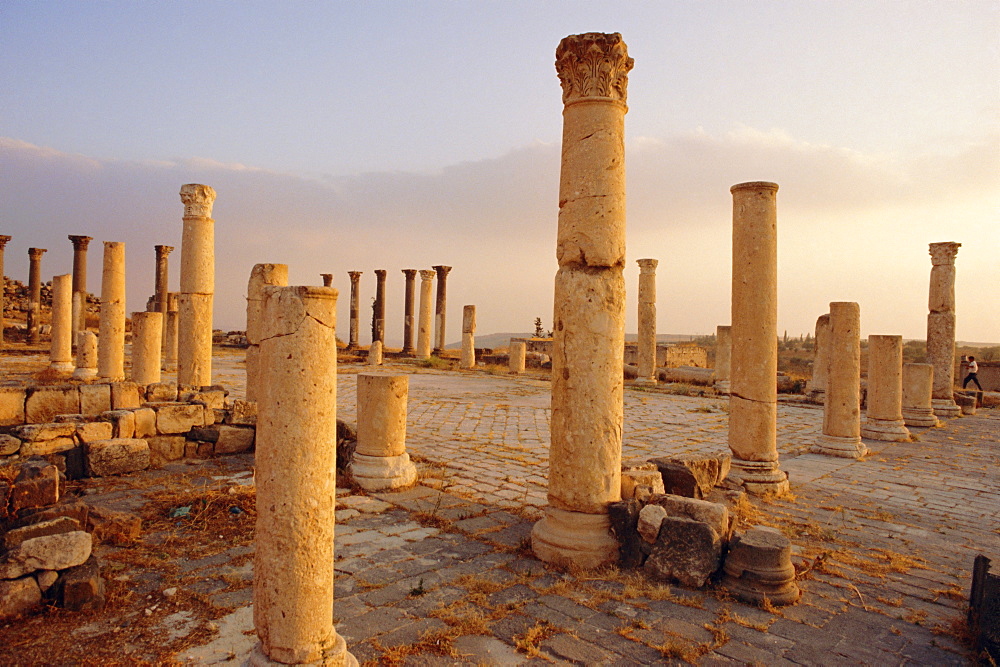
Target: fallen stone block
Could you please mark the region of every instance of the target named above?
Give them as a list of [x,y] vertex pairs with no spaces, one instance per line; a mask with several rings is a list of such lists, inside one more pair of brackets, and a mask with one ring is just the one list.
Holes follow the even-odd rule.
[[59,502],[53,505],[44,507],[25,509],[18,513],[19,524],[24,525],[30,525],[63,517],[68,517],[77,521],[80,526],[85,526],[89,512],[89,505],[79,500],[70,499],[63,497]]
[[691,498],[704,498],[714,486],[723,481],[729,473],[731,457],[728,453],[709,456],[663,457],[650,459],[650,463],[656,465],[661,475],[665,492]]
[[218,438],[215,444],[214,451],[215,455],[233,454],[248,451],[253,448],[255,439],[255,429],[250,427],[231,426],[223,425],[218,427]]
[[12,550],[28,539],[49,535],[60,534],[82,530],[82,526],[77,520],[67,517],[60,517],[9,530],[2,538],[3,550]]
[[631,499],[635,497],[636,486],[649,486],[652,493],[665,493],[662,477],[659,471],[654,464],[646,464],[641,467],[630,467],[622,470],[621,479],[621,495],[623,500]]
[[95,416],[112,409],[111,391],[111,385],[107,384],[94,384],[92,385],[82,385],[79,387],[80,397],[80,414],[91,416]]
[[633,568],[641,566],[645,556],[640,547],[640,540],[637,528],[640,509],[639,503],[631,500],[624,500],[619,502],[610,503],[608,507],[611,529],[619,544],[619,550],[620,566],[628,568]]
[[21,447],[22,454],[26,456],[43,456],[61,453],[73,449],[76,445],[75,439],[71,437],[61,437],[47,440],[23,443]]
[[18,453],[21,447],[21,440],[9,434],[0,434],[0,456],[8,456]]
[[107,440],[114,437],[114,426],[111,422],[101,421],[86,423],[76,425],[76,437],[81,443],[85,444],[101,440]]
[[723,540],[727,540],[731,532],[728,508],[725,505],[706,501],[667,494],[654,494],[647,499],[647,503],[657,505],[663,508],[668,516],[688,519],[704,523],[713,529]]
[[134,437],[139,438],[147,438],[157,435],[157,419],[155,410],[147,407],[143,407],[132,411],[133,413],[135,428]]
[[80,401],[78,387],[71,385],[60,385],[28,388],[25,403],[25,422],[29,424],[49,423],[53,422],[56,415],[80,413]]
[[673,368],[661,368],[657,370],[657,380],[665,382],[691,384],[701,386],[713,386],[715,382],[715,373],[714,369],[685,366]]
[[14,436],[25,442],[31,443],[55,439],[62,437],[72,437],[76,430],[76,425],[73,423],[54,423],[48,423],[28,424],[14,428],[11,431]]
[[95,539],[108,544],[121,545],[132,543],[141,535],[142,521],[138,515],[129,512],[113,510],[99,506],[92,506],[89,511],[86,526],[87,531],[91,533]]
[[98,611],[104,608],[106,601],[104,582],[100,575],[99,563],[95,557],[91,556],[84,563],[68,569],[61,573],[56,584],[57,592],[57,598],[59,606],[72,611]]
[[721,562],[722,548],[722,540],[716,531],[703,522],[680,517],[667,516],[663,518],[657,540],[643,566],[644,570],[654,578],[664,581],[677,581],[684,585],[697,588],[703,586],[712,574],[717,571]]
[[247,401],[239,399],[235,399],[232,403],[231,408],[225,419],[225,423],[231,425],[244,425],[255,426],[257,419],[257,406],[256,402]]
[[794,603],[799,598],[799,590],[795,582],[795,572],[791,559],[791,544],[789,539],[778,530],[766,527],[754,527],[731,540],[724,567],[723,586],[740,600],[756,604],[764,603],[765,598],[773,604],[782,605]]
[[52,590],[53,585],[55,584],[59,577],[59,573],[57,571],[49,570],[40,570],[35,573],[34,577],[44,598],[47,597],[47,593]]
[[666,509],[658,505],[652,504],[643,507],[640,511],[637,526],[637,531],[644,541],[650,544],[654,544],[658,538],[662,521],[667,515]]
[[113,410],[100,414],[102,420],[110,422],[113,426],[113,438],[130,438],[134,437],[135,429],[135,419],[134,412],[130,410]]
[[26,540],[0,558],[0,579],[15,579],[40,570],[61,570],[82,564],[91,556],[92,536],[82,530],[66,533],[36,537]]
[[210,409],[224,409],[226,406],[226,398],[228,395],[228,390],[220,386],[211,386],[193,394],[189,400],[192,402],[200,402]]
[[200,427],[205,425],[205,408],[200,405],[193,405],[185,403],[175,403],[173,404],[156,404],[155,408],[157,415],[157,430],[159,434],[177,434],[186,433],[194,427]]
[[25,413],[26,389],[19,387],[0,387],[0,426],[11,426],[25,423]]
[[150,465],[153,467],[159,467],[171,461],[175,461],[184,458],[186,439],[183,435],[161,435],[152,437],[146,439],[150,449]]
[[139,408],[145,400],[145,387],[133,382],[117,382],[111,384],[111,410],[128,410]]
[[43,507],[54,504],[59,500],[61,489],[61,481],[58,468],[47,461],[39,460],[22,463],[19,473],[10,489],[9,507],[12,514],[27,508]]
[[8,620],[30,611],[41,605],[42,598],[40,589],[34,577],[28,576],[10,580],[0,580],[0,621]]
[[196,441],[210,442],[214,443],[218,441],[220,434],[219,429],[214,425],[210,426],[192,428],[186,435],[186,439]]
[[86,471],[82,445],[74,445],[73,447],[56,453],[48,454],[43,456],[44,459],[55,465],[66,479],[73,480],[81,479],[86,477]]
[[174,383],[155,383],[146,386],[146,401],[151,402],[176,402],[178,397],[178,386]]
[[969,395],[962,393],[954,392],[953,396],[955,403],[960,407],[962,415],[975,415],[976,413],[977,400],[975,395]]
[[150,463],[150,449],[146,440],[130,438],[119,438],[89,443],[86,447],[87,469],[90,475],[99,477],[112,475],[125,474],[147,469]]
[[214,453],[214,444],[210,442],[186,441],[184,447],[184,457],[194,459],[204,459],[211,458]]

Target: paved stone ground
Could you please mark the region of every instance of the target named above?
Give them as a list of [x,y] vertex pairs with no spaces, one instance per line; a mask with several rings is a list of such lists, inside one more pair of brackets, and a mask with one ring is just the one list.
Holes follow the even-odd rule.
[[[435,371],[402,364],[373,372],[411,372],[407,447],[421,467],[426,482],[404,492],[361,495],[343,489],[338,499],[335,614],[338,630],[360,661],[421,665],[534,663],[621,664],[963,664],[969,660],[957,637],[975,554],[1000,555],[1000,416],[995,409],[949,422],[940,429],[913,429],[919,439],[911,443],[865,442],[874,452],[860,462],[806,453],[823,415],[819,408],[788,403],[779,407],[779,449],[795,495],[781,500],[757,501],[741,512],[741,520],[778,526],[792,538],[801,575],[802,601],[781,609],[764,609],[735,602],[714,585],[698,591],[649,583],[640,575],[613,571],[574,575],[547,569],[524,548],[538,507],[544,504],[548,433],[548,383],[541,378]],[[726,400],[627,389],[624,460],[641,460],[655,455],[726,448]],[[234,610],[219,621],[213,641],[179,651],[176,660],[193,663],[237,663],[253,645],[248,547],[218,546],[218,552],[179,564],[204,582],[198,584],[216,607]],[[356,375],[368,367],[345,365],[338,386],[339,415],[354,419]],[[227,471],[212,480],[222,486],[249,482],[250,456],[226,460]],[[242,392],[236,355],[219,360],[218,374],[232,379],[234,396]],[[190,632],[195,624],[180,611],[160,621],[172,633]],[[94,496],[114,492],[118,502],[141,506],[143,489],[129,493],[95,485]],[[179,464],[158,474],[168,476],[198,468],[199,464]]]

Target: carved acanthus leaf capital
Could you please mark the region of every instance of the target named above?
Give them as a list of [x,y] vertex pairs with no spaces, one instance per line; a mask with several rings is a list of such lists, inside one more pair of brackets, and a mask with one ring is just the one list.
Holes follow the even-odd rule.
[[403,269],[401,270],[405,277],[408,282],[414,280],[417,273],[417,269]]
[[166,245],[155,245],[154,248],[157,258],[166,258],[174,249],[174,247]]
[[433,270],[421,270],[419,271],[422,281],[432,281],[437,273]]
[[637,262],[640,268],[641,274],[647,274],[654,273],[658,265],[658,259],[638,259]]
[[85,251],[88,249],[89,243],[92,239],[92,237],[80,235],[69,235],[68,238],[72,243],[74,250],[80,250]]
[[216,197],[216,192],[212,187],[199,184],[187,184],[181,186],[180,195],[181,200],[185,208],[184,213],[184,217],[194,217],[211,218],[213,205]]
[[359,282],[360,278],[363,273],[362,271],[350,271],[348,272],[351,282],[356,285]]
[[4,249],[6,245],[12,238],[12,236],[6,235],[0,235],[0,252]]
[[29,248],[28,251],[29,259],[36,261],[41,259],[42,255],[47,251],[47,249],[37,248]]
[[627,47],[619,33],[587,33],[565,37],[556,49],[556,68],[563,90],[562,102],[567,105],[583,99],[605,99],[625,103],[627,96],[627,75],[634,65],[634,60],[628,56]]
[[387,270],[373,270],[376,276],[378,281],[383,282],[386,280]]
[[440,265],[436,265],[432,267],[440,280],[444,280],[452,269],[454,267]]
[[952,242],[929,243],[929,253],[932,258],[932,265],[936,266],[941,265],[953,265],[959,248],[960,248],[962,243]]

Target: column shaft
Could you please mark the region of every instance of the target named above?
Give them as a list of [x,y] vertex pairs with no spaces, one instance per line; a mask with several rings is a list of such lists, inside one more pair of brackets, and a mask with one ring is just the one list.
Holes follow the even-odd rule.
[[12,237],[8,235],[0,235],[0,350],[4,350],[5,308],[6,278],[4,271],[4,256],[6,244],[10,241]]
[[817,320],[815,329],[814,352],[814,358],[812,370],[812,377],[809,382],[809,392],[813,400],[819,402],[823,402],[827,386],[827,377],[829,365],[830,339],[830,314],[823,314]]
[[182,237],[179,312],[178,384],[200,387],[212,384],[212,336],[214,280],[214,221],[211,217],[212,207],[217,194],[211,187],[198,184],[186,184],[181,187],[180,196],[184,209]]
[[29,272],[27,325],[27,339],[29,344],[38,344],[40,337],[39,333],[41,306],[41,257],[48,250],[37,248],[29,248]]
[[475,342],[476,320],[476,309],[475,305],[465,305],[463,308],[463,327],[462,348],[459,368],[470,369],[475,367],[476,363]]
[[391,489],[407,486],[416,481],[417,472],[406,451],[406,423],[408,388],[408,375],[358,374],[357,379],[357,408],[358,424],[357,447],[351,467],[352,479],[368,491]]
[[933,379],[934,367],[930,364],[921,364],[909,363],[903,365],[902,376],[902,415],[906,426],[921,427],[935,427],[941,425],[934,413],[932,403]]
[[359,344],[359,328],[360,306],[359,281],[363,272],[357,271],[350,271],[349,275],[351,283],[350,303],[349,336],[348,350],[354,350],[358,348]]
[[252,269],[248,282],[247,294],[246,331],[248,346],[246,354],[246,396],[248,401],[258,401],[261,378],[260,363],[260,345],[262,334],[266,324],[263,320],[264,289],[269,286],[288,286],[288,266],[283,264],[256,264]]
[[910,435],[904,424],[902,414],[902,337],[895,335],[870,335],[868,341],[867,408],[865,421],[861,429],[861,435],[866,438],[880,440],[901,442],[910,440]]
[[160,382],[161,374],[161,351],[163,339],[162,331],[163,323],[163,312],[133,312],[132,317],[132,381],[143,386]]
[[403,343],[402,353],[409,354],[413,352],[414,303],[415,281],[417,270],[413,269],[402,269],[405,279]]
[[372,342],[379,341],[384,345],[385,309],[385,302],[386,270],[374,270],[377,280],[376,293],[376,297],[373,303],[372,330]]
[[444,350],[446,343],[446,282],[448,274],[452,268],[449,266],[438,265],[431,267],[435,270],[437,277],[437,287],[435,308],[434,335],[434,353],[439,354]]
[[420,270],[421,281],[420,290],[419,317],[416,356],[425,360],[431,356],[431,344],[432,322],[431,317],[434,270]]
[[115,382],[124,380],[124,354],[126,310],[125,259],[125,244],[121,242],[104,242],[99,333],[98,342],[98,376]]
[[929,291],[929,309],[927,335],[927,360],[934,366],[933,383],[933,404],[935,414],[939,417],[958,417],[962,412],[953,399],[955,356],[955,259],[961,244],[953,242],[941,242],[928,245],[932,260]]
[[73,360],[72,351],[73,332],[72,327],[72,278],[70,274],[52,277],[52,330],[50,354],[50,368],[55,371],[68,373],[73,371],[75,367]]
[[640,267],[638,298],[638,334],[637,347],[638,369],[638,383],[655,384],[656,356],[657,347],[656,336],[656,277],[655,272],[659,261],[654,259],[641,259],[637,261]]
[[729,393],[730,389],[731,361],[731,327],[726,325],[717,325],[716,334],[715,367],[716,380],[715,384],[715,388],[723,393]]
[[92,237],[77,235],[69,235],[68,239],[72,242],[74,248],[72,282],[72,301],[73,305],[72,322],[73,331],[81,331],[86,328],[87,262],[88,247]]
[[860,309],[858,304],[853,302],[832,302],[830,306],[830,337],[827,382],[822,433],[817,438],[813,451],[820,453],[847,458],[859,458],[868,452],[860,437]]

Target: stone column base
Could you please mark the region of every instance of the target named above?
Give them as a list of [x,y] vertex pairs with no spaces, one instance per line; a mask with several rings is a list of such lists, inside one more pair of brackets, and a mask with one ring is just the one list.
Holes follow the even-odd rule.
[[862,424],[861,433],[861,437],[884,441],[901,442],[907,442],[911,440],[910,434],[902,420],[884,420],[870,417]]
[[638,378],[633,381],[633,384],[641,386],[656,386],[658,381],[654,378]]
[[393,489],[408,486],[414,483],[417,478],[417,470],[406,452],[398,456],[372,456],[355,452],[351,465],[351,474],[354,481],[367,491],[373,491]]
[[731,385],[729,380],[722,380],[715,382],[714,387],[716,391],[722,394],[726,395],[730,394],[730,389]]
[[[327,650],[319,660],[306,663],[297,661],[295,665],[323,667],[358,667],[359,661],[347,650],[346,643],[342,636],[337,634],[333,648]],[[264,653],[261,643],[257,642],[243,666],[260,667],[285,667],[288,663],[273,660]]]
[[779,495],[789,492],[790,488],[786,473],[780,470],[779,461],[758,461],[744,460],[733,456],[731,460],[731,466],[727,479],[735,480],[742,484],[747,492],[756,495],[772,494]]
[[96,377],[97,372],[96,368],[76,368],[73,373],[72,378],[84,380],[89,379]]
[[58,372],[62,372],[66,373],[74,371],[76,367],[74,362],[70,361],[66,362],[51,362],[49,368],[50,370]]
[[590,514],[559,509],[548,505],[545,509],[545,517],[535,524],[531,534],[532,549],[535,555],[543,561],[565,567],[576,567],[584,569],[593,569],[605,564],[616,562],[619,556],[619,546],[617,540],[610,534],[610,522],[607,514]]
[[937,427],[941,425],[931,408],[912,408],[903,410],[902,414],[905,426],[920,427]]
[[961,410],[955,402],[954,399],[932,399],[932,408],[935,415],[939,417],[950,418],[961,417]]
[[812,403],[816,404],[821,405],[825,404],[825,399],[826,393],[825,389],[812,389],[808,391],[808,400]]
[[815,444],[810,448],[810,452],[846,458],[859,459],[867,453],[867,447],[861,441],[860,437],[845,437],[820,434],[816,439]]

